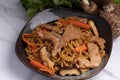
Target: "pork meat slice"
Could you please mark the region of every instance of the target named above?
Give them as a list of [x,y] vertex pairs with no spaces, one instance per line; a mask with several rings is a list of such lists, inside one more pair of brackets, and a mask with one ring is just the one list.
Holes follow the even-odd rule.
[[46,30],[46,32],[39,30],[36,31],[38,35],[41,39],[45,39],[49,40],[53,42],[53,45],[54,47],[52,51],[52,55],[53,57],[57,55],[58,52],[60,51],[63,44],[63,42],[60,35],[54,32],[47,32]]
[[86,69],[87,68],[95,68],[99,66],[101,62],[102,59],[100,53],[99,54],[99,49],[97,45],[98,44],[92,43],[88,43],[87,46],[88,46],[89,60],[87,58],[82,55],[79,56],[76,60],[76,64],[78,68]]
[[106,41],[102,38],[96,36],[92,36],[92,38],[91,38],[93,42],[94,42],[100,46],[102,48],[106,47],[104,45]]
[[75,27],[71,25],[69,25],[65,28],[65,32],[64,32],[62,37],[64,44],[65,44],[69,41],[73,39],[77,39],[81,38],[82,34],[81,35],[81,31],[79,27]]

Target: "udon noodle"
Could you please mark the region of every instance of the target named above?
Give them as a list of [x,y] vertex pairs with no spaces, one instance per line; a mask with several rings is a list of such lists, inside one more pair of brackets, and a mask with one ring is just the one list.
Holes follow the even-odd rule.
[[[94,22],[85,18],[75,17],[77,16],[73,16],[71,17],[63,18],[59,18],[59,19],[53,22],[39,25],[30,33],[24,33],[22,36],[23,41],[26,43],[26,47],[25,49],[27,56],[27,57],[30,61],[30,64],[36,68],[38,68],[38,70],[49,73],[50,75],[54,75],[55,74],[64,76],[67,75],[79,75],[99,66],[103,58],[106,54],[104,48],[105,50],[104,42],[105,44],[105,40],[103,38],[99,37],[99,34],[95,25]],[[70,74],[69,71],[70,70],[74,70],[74,73]],[[79,72],[80,74],[77,73]]]

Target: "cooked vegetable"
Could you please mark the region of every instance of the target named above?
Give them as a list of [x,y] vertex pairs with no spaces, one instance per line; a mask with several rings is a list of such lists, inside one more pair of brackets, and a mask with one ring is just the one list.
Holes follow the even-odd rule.
[[54,71],[50,69],[46,66],[37,61],[33,60],[30,60],[30,64],[35,67],[41,70],[42,71],[48,72],[50,75],[54,75]]
[[37,46],[33,43],[29,42],[29,39],[26,39],[29,38],[33,35],[29,34],[25,34],[21,36],[26,38],[22,38],[24,39],[22,40],[32,47],[32,49],[37,49]]
[[75,50],[77,53],[82,52],[87,50],[87,46],[84,44],[82,45],[80,45],[75,48]]
[[53,70],[54,64],[55,63],[51,61],[49,57],[49,53],[47,51],[46,47],[43,47],[40,51],[41,60],[44,62],[46,62],[46,64],[47,64],[49,68]]
[[98,38],[99,34],[98,31],[93,21],[89,20],[88,24],[90,25],[92,30],[96,37],[97,36]]
[[67,19],[66,22],[73,25],[74,26],[83,28],[88,29],[90,29],[90,26],[87,24],[80,21],[76,20]]

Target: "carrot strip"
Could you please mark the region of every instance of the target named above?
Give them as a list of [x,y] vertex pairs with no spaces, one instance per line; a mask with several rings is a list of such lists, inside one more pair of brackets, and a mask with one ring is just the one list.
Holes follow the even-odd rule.
[[82,52],[87,50],[87,46],[85,45],[81,45],[77,47],[76,46],[75,50],[78,54],[81,50]]
[[54,75],[54,71],[50,69],[46,66],[35,60],[30,60],[30,64],[34,67],[35,67],[41,70],[42,71],[47,72],[51,75]]
[[34,43],[30,43],[26,38],[32,37],[32,34],[23,34],[22,37],[24,42],[31,46],[33,50],[36,49],[37,49],[37,47]]
[[27,33],[23,34],[24,37],[32,37],[32,34],[25,34]]
[[24,43],[25,42],[32,47],[33,51],[34,50],[38,47],[37,46],[36,47],[34,43],[30,43],[27,39],[23,39]]
[[58,20],[65,28],[67,25],[66,21],[62,18],[59,18]]
[[90,25],[89,25],[77,20],[67,19],[66,22],[73,25],[73,26],[80,27],[86,29],[90,29]]

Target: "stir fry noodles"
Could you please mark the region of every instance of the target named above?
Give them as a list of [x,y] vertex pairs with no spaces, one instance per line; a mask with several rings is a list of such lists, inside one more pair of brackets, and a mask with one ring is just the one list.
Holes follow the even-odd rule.
[[90,70],[90,69],[97,68],[100,64],[103,58],[106,54],[104,48],[105,50],[105,40],[99,36],[99,33],[96,27],[94,22],[91,20],[86,19],[88,18],[82,18],[75,16],[69,16],[71,17],[61,18],[57,19],[56,21],[44,24],[39,25],[30,33],[26,33],[22,34],[22,38],[26,45],[25,52],[26,50],[27,57],[30,61],[30,63],[31,65],[39,70],[49,74],[52,76],[55,74],[63,76],[70,75],[68,76],[75,75],[80,75]]

